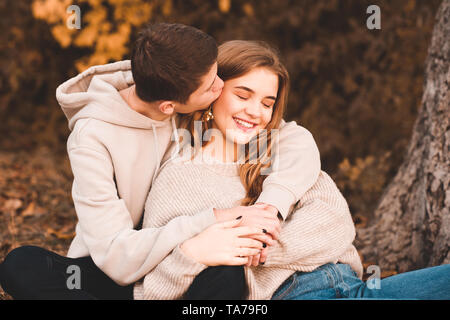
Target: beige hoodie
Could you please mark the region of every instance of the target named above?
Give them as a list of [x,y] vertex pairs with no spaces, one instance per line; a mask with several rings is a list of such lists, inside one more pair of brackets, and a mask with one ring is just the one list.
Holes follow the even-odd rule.
[[[194,236],[217,221],[211,207],[192,216],[179,216],[162,227],[137,230],[142,218],[145,202],[152,183],[171,141],[172,134],[176,128],[175,116],[163,121],[155,121],[131,109],[122,98],[118,91],[133,85],[130,60],[126,60],[90,68],[59,86],[56,91],[56,97],[69,122],[70,135],[66,144],[74,178],[72,195],[78,219],[76,234],[66,256],[74,258],[90,255],[98,267],[118,284],[125,285],[136,282],[161,262],[177,245]],[[278,147],[279,155],[277,169],[266,178],[258,201],[274,205],[285,219],[290,209],[317,180],[320,170],[320,156],[313,137],[307,130],[293,122],[287,123],[283,122],[280,130]]]

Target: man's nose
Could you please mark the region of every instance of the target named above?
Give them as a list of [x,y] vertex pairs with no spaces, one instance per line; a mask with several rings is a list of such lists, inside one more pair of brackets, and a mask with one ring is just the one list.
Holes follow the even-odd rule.
[[217,79],[215,84],[213,88],[213,92],[221,91],[224,86],[224,81],[218,76],[217,75]]

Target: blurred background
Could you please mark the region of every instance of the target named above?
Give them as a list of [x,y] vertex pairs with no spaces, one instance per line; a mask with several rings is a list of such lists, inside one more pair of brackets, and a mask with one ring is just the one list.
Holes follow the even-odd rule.
[[[439,0],[406,0],[384,1],[342,0],[209,0],[0,0],[0,194],[0,259],[18,245],[34,244],[65,254],[73,235],[76,218],[70,194],[72,175],[66,153],[67,122],[55,99],[55,90],[59,84],[90,66],[128,58],[139,26],[147,22],[176,22],[194,26],[212,35],[219,43],[233,39],[254,39],[263,40],[278,48],[291,77],[291,89],[286,120],[295,120],[312,132],[321,153],[322,168],[332,176],[347,199],[357,227],[365,227],[384,189],[402,162],[421,101],[425,60]],[[366,26],[367,6],[377,4],[381,10],[381,30],[369,30]],[[81,29],[70,29],[65,25],[69,15],[65,10],[74,3],[81,8]]]

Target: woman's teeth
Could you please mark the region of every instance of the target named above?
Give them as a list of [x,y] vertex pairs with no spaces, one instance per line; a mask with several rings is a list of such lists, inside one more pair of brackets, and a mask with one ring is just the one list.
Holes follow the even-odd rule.
[[255,125],[245,121],[235,118],[233,118],[238,124],[246,128],[253,128]]

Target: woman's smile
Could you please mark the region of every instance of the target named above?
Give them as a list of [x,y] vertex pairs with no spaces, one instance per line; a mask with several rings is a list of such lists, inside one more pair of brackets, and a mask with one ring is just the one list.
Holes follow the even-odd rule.
[[247,133],[251,131],[257,127],[257,124],[243,119],[237,117],[233,117],[233,119],[237,127],[241,130]]

